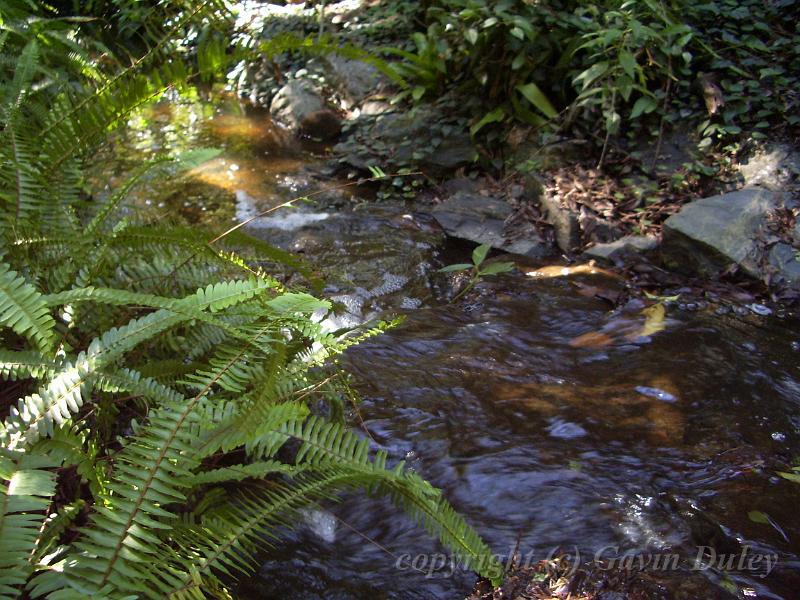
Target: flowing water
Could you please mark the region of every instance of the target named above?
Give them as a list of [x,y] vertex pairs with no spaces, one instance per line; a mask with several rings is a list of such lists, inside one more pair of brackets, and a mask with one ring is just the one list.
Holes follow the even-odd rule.
[[[256,220],[249,232],[300,253],[323,273],[344,326],[387,313],[407,315],[404,324],[349,351],[344,360],[364,398],[358,412],[375,445],[404,461],[437,486],[501,556],[514,552],[538,561],[559,550],[586,560],[632,554],[643,560],[674,560],[669,569],[648,568],[670,598],[797,598],[800,587],[800,515],[796,503],[800,487],[775,475],[800,453],[800,323],[791,316],[780,318],[704,307],[686,312],[671,304],[655,328],[637,302],[613,312],[605,301],[580,293],[588,287],[613,289],[625,284],[599,272],[561,276],[560,269],[543,270],[545,277],[531,277],[523,270],[484,281],[464,304],[447,304],[450,282],[436,268],[468,257],[469,246],[446,240],[421,210],[395,203],[361,203],[340,193],[329,193],[318,202]],[[240,598],[363,599],[464,598],[475,577],[444,564],[439,545],[385,501],[346,496],[340,504],[306,513],[306,523],[266,557],[258,574],[239,586]],[[211,145],[224,148],[224,154],[195,173],[197,179],[142,205],[192,221],[224,226],[312,189],[318,179],[308,173],[321,149],[297,144],[273,126],[263,112],[229,103],[192,101],[158,105],[131,126],[114,153],[134,163],[153,150]],[[703,547],[717,556],[694,561]]]

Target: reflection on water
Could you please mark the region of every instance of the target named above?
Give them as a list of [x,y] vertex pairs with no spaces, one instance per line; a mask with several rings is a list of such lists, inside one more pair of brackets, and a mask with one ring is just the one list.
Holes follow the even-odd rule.
[[[372,205],[363,210],[320,208],[277,213],[250,231],[301,253],[325,274],[342,323],[352,323],[388,310],[408,313],[405,325],[351,350],[345,358],[365,399],[359,412],[373,439],[396,460],[404,460],[439,487],[499,553],[508,553],[518,541],[521,551],[543,558],[556,547],[590,558],[599,551],[675,552],[689,562],[701,545],[732,554],[746,548],[779,555],[778,564],[766,579],[751,573],[731,573],[726,580],[712,570],[661,574],[668,598],[723,598],[733,586],[751,597],[795,599],[800,582],[800,516],[795,505],[799,487],[774,475],[800,452],[800,322],[771,317],[718,315],[712,310],[682,313],[670,305],[663,312],[635,303],[613,314],[592,290],[622,285],[598,270],[540,266],[479,284],[479,296],[457,307],[443,303],[448,280],[434,271],[443,262],[462,262],[468,249],[444,249],[442,235],[421,215],[399,205]],[[349,497],[323,511],[308,511],[307,522],[267,558],[259,574],[240,585],[241,598],[362,599],[462,598],[474,579],[462,572],[446,579],[395,566],[402,555],[441,551],[427,535],[383,501]],[[195,184],[166,194],[162,209],[204,222],[230,222],[304,192],[299,171],[310,157],[267,122],[264,114],[230,104],[189,103],[159,105],[144,123],[134,123],[121,144],[135,163],[150,149],[222,146],[224,155],[195,174]],[[752,510],[767,513],[773,523],[756,522],[747,516]]]

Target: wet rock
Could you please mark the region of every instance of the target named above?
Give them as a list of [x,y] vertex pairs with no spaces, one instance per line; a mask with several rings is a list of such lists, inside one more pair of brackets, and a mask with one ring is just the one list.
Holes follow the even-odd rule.
[[762,276],[761,265],[764,253],[761,239],[768,214],[781,204],[781,195],[757,188],[747,188],[742,190],[703,199],[688,204],[665,222],[663,230],[662,256],[666,265],[673,269],[696,272],[704,276],[713,276],[734,265],[747,275],[757,278]]
[[758,150],[744,162],[739,165],[739,171],[747,186],[760,186],[773,191],[787,191],[800,189],[800,153],[789,145],[781,144],[770,144]]
[[480,244],[486,244],[498,249],[535,258],[541,258],[552,254],[552,248],[531,226],[523,231],[524,236],[512,240],[508,238],[504,222],[512,213],[512,207],[507,203],[499,199],[462,191],[455,194],[434,208],[433,215],[448,235]]
[[613,242],[601,244],[597,244],[585,250],[584,254],[593,258],[606,260],[610,262],[615,262],[629,256],[644,254],[653,250],[658,246],[658,241],[654,238],[649,236],[629,235]]
[[323,140],[330,140],[335,138],[341,133],[341,119],[338,114],[327,106],[324,100],[309,83],[301,80],[292,80],[281,88],[272,100],[270,111],[273,117],[279,122],[287,126],[296,133]]
[[557,245],[564,253],[570,253],[580,247],[581,243],[580,225],[577,214],[561,206],[559,200],[547,193],[538,178],[532,176],[528,176],[525,183],[526,188],[525,193],[528,198],[539,204],[541,210],[545,218],[553,227]]
[[770,249],[769,256],[769,268],[771,272],[771,282],[778,284],[776,285],[800,289],[800,262],[798,259],[798,250],[790,245],[783,243],[777,243]]

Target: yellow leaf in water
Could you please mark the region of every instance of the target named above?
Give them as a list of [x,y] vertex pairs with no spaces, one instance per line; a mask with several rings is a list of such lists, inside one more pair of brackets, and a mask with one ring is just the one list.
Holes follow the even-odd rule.
[[649,337],[664,330],[666,326],[665,321],[665,306],[660,302],[642,310],[642,313],[645,317],[645,322],[641,330],[632,336],[631,339],[642,337]]
[[581,274],[600,274],[617,279],[622,279],[619,275],[596,266],[592,263],[569,266],[549,265],[525,271],[527,276],[535,278],[547,278],[562,277]]

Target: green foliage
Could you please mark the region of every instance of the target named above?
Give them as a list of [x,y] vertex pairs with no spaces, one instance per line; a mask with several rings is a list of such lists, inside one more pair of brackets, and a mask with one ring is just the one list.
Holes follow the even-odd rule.
[[[663,132],[662,120],[674,124],[691,116],[698,125],[702,148],[741,134],[747,126],[756,138],[764,137],[771,124],[780,121],[794,127],[800,124],[798,117],[797,74],[784,66],[800,61],[800,30],[789,14],[797,14],[792,2],[775,2],[720,0],[710,2],[609,0],[596,2],[501,0],[436,0],[428,5],[425,29],[412,36],[417,51],[401,53],[406,62],[396,68],[411,82],[414,100],[453,88],[480,101],[466,104],[472,116],[472,131],[490,141],[502,141],[501,128],[494,125],[518,121],[540,129],[571,128],[595,133],[599,123],[607,138],[642,131]],[[704,107],[711,89],[720,96],[718,107]]]
[[330,360],[360,340],[380,333],[394,323],[380,323],[364,330],[329,333],[321,321],[331,304],[269,276],[262,266],[280,262],[302,267],[298,260],[240,232],[214,237],[209,232],[121,216],[130,192],[142,181],[175,174],[215,155],[212,150],[156,159],[138,169],[100,201],[90,201],[83,186],[82,161],[121,120],[145,100],[184,80],[193,67],[158,58],[171,42],[158,42],[137,66],[91,81],[67,65],[64,77],[43,95],[36,84],[52,67],[34,38],[18,45],[22,50],[0,84],[0,140],[2,192],[0,207],[0,377],[15,384],[5,389],[0,439],[0,595],[5,598],[202,598],[223,592],[233,576],[254,570],[253,556],[279,528],[297,524],[301,510],[352,488],[385,494],[480,573],[498,579],[502,574],[488,547],[431,485],[401,464],[388,466],[386,453],[371,451],[368,442],[337,423],[312,415],[309,406],[335,404],[352,392]]
[[492,246],[483,244],[476,247],[472,254],[472,263],[462,263],[452,264],[439,269],[439,272],[448,273],[453,272],[468,271],[470,276],[469,280],[459,293],[451,301],[455,301],[467,294],[483,277],[510,272],[514,270],[515,266],[514,262],[501,262],[495,261],[484,265],[484,263]]

